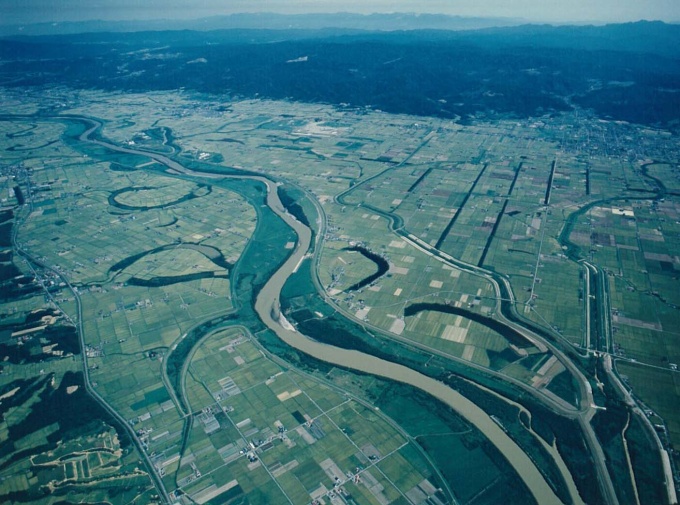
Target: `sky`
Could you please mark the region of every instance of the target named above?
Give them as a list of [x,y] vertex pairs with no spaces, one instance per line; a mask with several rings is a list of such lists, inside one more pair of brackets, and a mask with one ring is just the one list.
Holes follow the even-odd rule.
[[521,18],[534,22],[575,23],[598,22],[617,22],[636,21],[642,19],[680,22],[680,0],[421,0],[417,2],[404,0],[162,0],[0,0],[0,24],[22,24],[38,22],[54,22],[94,20],[190,19],[243,12],[273,12],[294,14],[328,12],[352,12],[366,14],[377,12],[421,12],[480,17],[500,17]]

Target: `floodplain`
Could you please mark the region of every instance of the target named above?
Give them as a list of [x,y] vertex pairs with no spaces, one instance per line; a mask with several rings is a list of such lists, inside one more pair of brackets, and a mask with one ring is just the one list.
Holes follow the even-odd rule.
[[[26,101],[3,91],[13,116],[1,120],[3,208],[4,265],[31,276],[33,295],[3,299],[3,317],[13,324],[34,310],[54,310],[67,327],[78,328],[89,386],[127,426],[96,431],[120,459],[143,452],[147,462],[129,475],[139,496],[150,502],[154,473],[173,500],[186,496],[198,503],[305,503],[336,499],[348,503],[495,503],[517,471],[466,422],[409,389],[402,390],[387,381],[325,366],[273,342],[250,306],[265,277],[295,249],[296,235],[267,213],[260,184],[230,178],[241,171],[272,178],[287,195],[289,212],[307,220],[316,240],[297,281],[282,292],[282,311],[294,327],[348,337],[339,347],[361,348],[399,362],[410,361],[439,380],[458,381],[468,397],[484,406],[535,461],[544,459],[543,475],[563,502],[597,502],[603,495],[581,472],[589,460],[582,437],[550,432],[546,405],[556,408],[566,425],[588,412],[600,416],[591,428],[614,461],[607,469],[622,496],[643,503],[662,497],[647,490],[651,480],[663,481],[666,468],[641,462],[643,441],[677,464],[672,448],[680,442],[680,411],[677,407],[678,320],[678,167],[667,153],[678,147],[663,132],[565,115],[527,120],[479,121],[463,126],[452,121],[325,106],[261,100],[210,101],[190,93],[125,94],[60,90],[31,100],[58,111],[47,116],[26,115]],[[11,374],[2,373],[2,394],[12,399],[16,374],[30,376],[37,366],[15,349],[22,334],[4,336]],[[645,408],[626,422],[615,412],[617,379]],[[96,137],[136,153],[117,152],[82,138],[83,127],[73,117],[97,118],[106,122]],[[455,447],[456,454],[491,480],[454,477],[465,465],[447,467],[441,447]],[[86,471],[80,462],[64,468],[44,485],[59,486],[98,471],[95,459]],[[81,359],[75,353],[51,356],[47,370],[77,373]],[[196,172],[178,174],[150,154],[163,154]],[[432,418],[416,422],[408,417],[409,405],[426,405]],[[525,504],[532,496],[519,483],[505,498]],[[607,151],[632,146],[641,151],[634,157],[612,157]],[[579,497],[571,495],[564,474],[572,474]],[[129,442],[120,456],[113,431]],[[24,493],[34,485],[28,476],[15,490]],[[605,373],[604,361],[612,360],[616,380]],[[26,444],[37,456],[42,445],[38,438]],[[438,448],[437,435],[451,439]]]

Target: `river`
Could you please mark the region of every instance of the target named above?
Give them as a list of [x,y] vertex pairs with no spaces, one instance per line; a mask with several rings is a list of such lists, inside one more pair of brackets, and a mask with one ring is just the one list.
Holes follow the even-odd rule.
[[[285,343],[313,357],[334,365],[386,378],[414,386],[428,393],[446,404],[482,432],[487,439],[502,453],[526,485],[540,505],[557,505],[562,503],[531,459],[487,413],[467,398],[443,383],[402,365],[356,351],[339,348],[315,341],[298,332],[280,315],[279,298],[283,285],[309,250],[312,238],[311,229],[300,222],[287,212],[279,198],[274,182],[264,177],[252,176],[242,176],[265,183],[267,190],[267,205],[297,233],[298,241],[293,252],[286,261],[267,282],[256,298],[255,309],[262,321]],[[93,143],[118,152],[141,155],[154,159],[174,171],[189,175],[211,178],[235,177],[220,174],[196,172],[163,155],[150,152],[121,147],[104,141],[89,139],[90,135],[101,127],[101,123],[90,118],[71,118],[89,122],[91,127],[81,134],[80,140]],[[582,503],[570,475],[565,477],[574,503]]]
[[279,296],[284,284],[309,249],[312,236],[311,230],[286,212],[278,197],[275,184],[267,179],[259,178],[268,186],[267,205],[278,215],[298,234],[298,241],[293,253],[265,285],[256,298],[255,309],[262,320],[279,338],[289,345],[317,359],[346,368],[368,373],[415,386],[442,401],[475,426],[500,450],[517,472],[539,504],[562,504],[531,459],[522,450],[488,414],[471,401],[443,383],[402,365],[359,352],[335,347],[315,341],[298,332],[280,315],[279,304]]

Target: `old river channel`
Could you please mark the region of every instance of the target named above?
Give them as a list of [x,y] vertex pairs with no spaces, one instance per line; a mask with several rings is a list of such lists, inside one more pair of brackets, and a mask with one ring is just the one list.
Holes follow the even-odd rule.
[[[276,183],[264,177],[245,175],[241,177],[259,181],[267,186],[267,206],[296,232],[298,240],[293,252],[277,271],[273,274],[260,291],[255,302],[255,310],[265,325],[287,344],[317,359],[345,368],[367,373],[408,384],[423,390],[446,404],[469,422],[475,425],[506,458],[526,485],[538,503],[550,505],[562,503],[532,460],[486,412],[467,398],[443,383],[402,365],[384,360],[361,352],[339,348],[315,341],[294,329],[280,313],[279,306],[280,293],[285,282],[308,253],[312,239],[312,230],[286,211],[277,193]],[[163,155],[121,146],[90,137],[102,126],[100,122],[90,118],[72,116],[64,118],[86,123],[90,126],[78,137],[81,141],[93,143],[114,151],[151,158],[173,171],[186,175],[217,179],[234,176],[194,171]],[[574,503],[582,503],[571,476],[563,473]]]

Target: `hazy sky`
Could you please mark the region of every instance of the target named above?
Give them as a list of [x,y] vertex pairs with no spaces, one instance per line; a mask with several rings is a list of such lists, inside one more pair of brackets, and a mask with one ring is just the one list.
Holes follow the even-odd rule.
[[53,21],[76,21],[92,19],[125,20],[200,18],[212,15],[242,12],[269,12],[292,13],[319,12],[355,12],[368,14],[374,12],[418,12],[441,13],[454,15],[522,18],[532,21],[561,22],[613,22],[657,19],[674,22],[680,21],[680,0],[421,0],[417,2],[401,0],[164,0],[0,0],[0,24],[14,24]]

